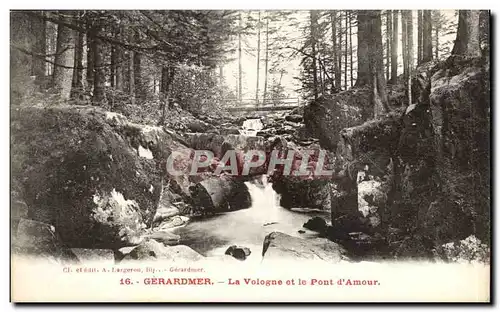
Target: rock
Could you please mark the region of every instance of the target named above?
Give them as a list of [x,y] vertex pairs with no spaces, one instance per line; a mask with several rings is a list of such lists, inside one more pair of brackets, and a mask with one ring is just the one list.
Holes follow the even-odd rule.
[[163,221],[158,227],[159,231],[171,229],[178,227],[180,227],[185,225],[190,221],[189,217],[183,216],[173,216]]
[[225,253],[226,255],[230,255],[239,260],[245,260],[247,256],[249,256],[251,253],[250,249],[246,247],[236,246],[238,245],[232,245],[227,249]]
[[204,257],[189,247],[184,245],[176,245],[178,246],[173,246],[169,247],[169,251],[172,255],[174,261],[180,261],[178,262],[187,261],[197,261],[203,259]]
[[306,232],[303,230],[298,230],[298,233],[303,234]]
[[28,212],[29,210],[27,205],[25,201],[21,200],[15,200],[13,201],[12,201],[10,206],[11,208],[11,218],[14,219],[19,219],[24,218],[24,219],[28,218]]
[[219,133],[221,134],[219,135],[230,135],[228,134],[238,135],[240,134],[240,130],[237,128],[222,128]]
[[388,183],[386,183],[379,181],[371,180],[359,182],[358,185],[358,209],[364,217],[369,220],[369,224],[373,227],[378,227],[382,222],[381,218],[382,210],[385,208],[387,201],[389,189]]
[[153,222],[160,222],[173,216],[177,216],[180,212],[178,208],[174,206],[167,207],[163,206],[160,206],[157,210],[155,215],[153,219]]
[[490,264],[490,249],[487,245],[482,243],[478,238],[473,235],[470,236],[457,242],[450,242],[439,246],[435,248],[434,253],[437,259],[448,262],[469,263],[483,263]]
[[322,233],[326,230],[327,226],[327,224],[325,220],[323,218],[319,217],[314,217],[310,219],[307,222],[303,224],[303,227],[310,230]]
[[[462,233],[453,240],[459,240],[473,234],[484,242],[488,242],[490,238],[491,200],[491,185],[488,181],[491,174],[491,121],[490,72],[489,63],[483,58],[462,58],[458,56],[452,56],[445,62],[440,63],[431,72],[429,96],[430,102],[428,108],[432,126],[434,143],[433,147],[437,147],[435,155],[436,162],[440,165],[436,169],[440,180],[448,182],[443,184],[443,193],[451,203],[456,202],[460,203],[456,213],[468,215],[473,225],[469,227],[469,233]],[[457,214],[457,219],[463,218]],[[454,235],[452,230],[448,235]],[[418,189],[419,183],[414,188]],[[446,242],[441,241],[437,244]]]
[[293,115],[287,115],[285,118],[286,121],[297,122],[302,122],[303,120],[303,116],[301,115],[295,114],[291,114]]
[[165,245],[175,245],[179,244],[180,238],[180,236],[176,234],[163,230],[159,230],[161,231],[156,231],[146,236],[148,238],[153,239],[164,244]]
[[427,209],[421,209],[419,216],[419,233],[424,237],[432,242],[436,246],[444,244],[451,241],[464,239],[469,236],[473,227],[473,218],[467,214],[457,202],[453,201],[446,197],[440,197],[431,203]]
[[[48,108],[25,107],[12,111],[12,173],[13,179],[19,180],[24,190],[24,199],[28,205],[30,218],[47,223],[53,223],[62,239],[68,246],[76,248],[104,248],[115,249],[124,246],[138,243],[137,239],[141,236],[146,224],[151,222],[157,208],[162,190],[162,175],[159,164],[170,154],[170,147],[174,139],[168,133],[157,127],[143,126],[131,123],[124,117],[119,114],[106,112],[97,107],[69,106],[62,105]],[[140,146],[150,151],[153,159],[140,157],[138,150]]]
[[76,256],[81,263],[90,262],[99,262],[99,264],[109,265],[113,265],[115,261],[115,254],[113,250],[105,249],[95,249],[75,248],[71,248],[72,251]]
[[17,254],[36,257],[51,258],[58,262],[78,262],[77,258],[70,249],[68,249],[62,241],[52,225],[37,221],[28,219],[20,219],[17,228],[17,232],[13,234],[11,243],[13,254]]
[[190,190],[195,206],[201,211],[205,213],[214,213],[218,212],[231,211],[248,208],[251,206],[251,198],[247,187],[244,182],[236,178],[229,176],[223,176],[219,177],[215,177],[204,180],[191,187]]
[[280,176],[276,178],[273,178],[273,188],[277,193],[281,195],[280,201],[280,205],[285,208],[298,208],[302,207],[311,208],[317,208],[322,210],[329,211],[331,207],[331,184],[328,180],[319,178],[315,179],[305,179],[300,177],[289,175],[287,176]]
[[167,246],[153,239],[150,239],[143,242],[135,248],[123,258],[123,261],[138,260],[161,260],[184,261],[192,261],[201,259],[204,257],[199,254],[190,248],[186,246],[182,245],[172,246]]
[[[304,120],[305,126],[308,136],[318,138],[322,147],[333,151],[337,149],[337,145],[341,137],[341,129],[360,125],[373,116],[373,106],[366,104],[371,103],[370,98],[370,92],[368,88],[354,88],[340,92],[329,97],[324,97],[304,107]],[[398,90],[395,95],[390,88],[388,95],[389,102],[392,107],[397,107],[401,106],[400,93]]]
[[303,260],[322,260],[328,262],[337,263],[346,258],[345,255],[345,250],[339,245],[327,239],[320,238],[310,239],[307,240],[295,237],[279,232],[272,232],[264,238],[263,250],[262,254],[265,260],[271,259],[278,260],[290,259]]

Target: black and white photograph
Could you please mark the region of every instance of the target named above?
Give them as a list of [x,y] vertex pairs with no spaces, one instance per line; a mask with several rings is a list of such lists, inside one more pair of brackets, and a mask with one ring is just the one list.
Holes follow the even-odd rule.
[[490,10],[436,9],[249,9],[139,9],[133,9],[10,10],[9,40],[10,78],[9,130],[10,152],[10,302],[489,302],[492,220],[490,30]]

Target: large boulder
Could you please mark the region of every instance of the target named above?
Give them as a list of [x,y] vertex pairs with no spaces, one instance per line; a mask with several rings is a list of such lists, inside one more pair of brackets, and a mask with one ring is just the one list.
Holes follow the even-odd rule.
[[[318,100],[311,103],[304,108],[304,118],[305,128],[308,135],[318,139],[322,147],[331,150],[335,151],[340,139],[341,141],[340,133],[342,129],[357,126],[373,117],[373,109],[370,98],[370,89],[362,87],[361,88],[353,88],[327,97],[323,97]],[[388,89],[388,100],[391,107],[397,108],[403,106],[405,97],[403,84],[391,85]]]
[[[430,106],[432,114],[432,126],[436,150],[437,175],[442,183],[443,192],[447,199],[439,205],[445,210],[449,210],[450,204],[456,203],[457,219],[469,218],[472,225],[468,228],[470,233],[457,233],[456,239],[462,239],[474,233],[481,241],[488,242],[490,235],[490,153],[490,74],[488,61],[480,58],[469,59],[458,56],[452,56],[447,61],[440,64],[431,72],[430,101]],[[455,233],[450,227],[450,235]]]
[[262,255],[265,260],[282,260],[286,259],[301,260],[320,260],[333,263],[337,263],[342,260],[346,260],[345,251],[341,246],[325,238],[318,238],[305,240],[300,238],[291,236],[280,232],[272,232],[265,237],[263,247]]
[[71,247],[114,248],[138,243],[144,229],[151,224],[163,190],[163,170],[160,165],[167,158],[171,151],[170,146],[175,139],[160,128],[144,126],[131,123],[124,117],[118,114],[106,112],[98,108],[81,106],[58,106],[46,108],[29,107],[12,110],[11,119],[12,177],[21,187],[23,197],[28,207],[29,218],[54,225],[62,240]]
[[26,219],[19,219],[16,228],[16,232],[12,231],[11,240],[12,254],[21,255],[26,257],[43,258],[49,259],[57,263],[79,263],[77,256],[66,246],[57,233],[53,225],[48,224],[34,220]]
[[138,260],[150,260],[159,260],[182,261],[194,261],[202,259],[204,257],[192,249],[188,247],[183,245],[171,246],[167,246],[153,239],[149,239],[144,241],[139,245],[124,255],[124,258],[120,261],[124,262]]
[[273,188],[280,196],[280,206],[287,208],[308,208],[319,209],[329,211],[331,206],[331,182],[326,179],[306,179],[299,177],[289,175],[285,176],[280,176],[272,180],[273,184]]

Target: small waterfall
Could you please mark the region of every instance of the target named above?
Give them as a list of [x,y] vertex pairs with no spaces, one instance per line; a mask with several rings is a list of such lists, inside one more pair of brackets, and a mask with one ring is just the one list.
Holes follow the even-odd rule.
[[268,178],[267,175],[262,175],[255,180],[251,182],[245,182],[248,188],[252,201],[252,206],[249,212],[255,217],[259,219],[265,223],[278,222],[278,215],[277,213],[280,208],[279,204],[280,200],[280,195],[276,193],[272,187],[272,184],[268,182]]
[[241,135],[250,136],[256,136],[257,132],[263,129],[263,124],[261,120],[259,119],[248,119],[243,122],[242,128],[244,129],[240,130],[239,129]]

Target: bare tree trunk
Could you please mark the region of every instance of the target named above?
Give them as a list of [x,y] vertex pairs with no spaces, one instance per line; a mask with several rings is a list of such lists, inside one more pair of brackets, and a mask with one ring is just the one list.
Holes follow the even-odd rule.
[[241,11],[239,14],[239,22],[238,43],[238,97],[240,104],[242,100],[242,40],[241,36],[242,28],[242,20]]
[[84,89],[83,78],[83,51],[84,39],[85,33],[78,33],[76,36],[75,52],[74,65],[74,71],[71,96],[73,98],[81,98]]
[[[93,105],[101,105],[106,102],[105,93],[105,88],[106,70],[104,64],[104,46],[101,40],[95,37],[93,41],[94,63],[94,82],[93,97],[92,99]],[[99,27],[98,34],[103,30]]]
[[[46,24],[42,17],[31,17],[31,28],[33,32],[34,40],[33,52],[34,52],[40,55],[46,55]],[[32,64],[32,75],[35,76],[35,81],[39,84],[43,82],[45,74],[46,68],[46,63],[44,57],[33,57]],[[43,17],[44,12],[42,11],[40,13]]]
[[345,14],[345,40],[344,59],[344,74],[345,90],[349,89],[348,88],[347,78],[348,72],[348,51],[347,47],[348,39],[348,12],[346,9]]
[[354,84],[353,69],[353,57],[352,38],[352,15],[353,11],[350,11],[349,24],[349,45],[350,65],[350,87],[352,88]]
[[408,37],[407,28],[407,11],[405,10],[401,10],[401,15],[402,37],[402,46],[403,68],[403,81],[406,83],[408,76],[408,48],[407,41]]
[[259,10],[258,15],[258,22],[257,27],[258,31],[257,36],[257,56],[256,73],[257,77],[256,78],[256,94],[255,96],[256,100],[256,104],[259,105],[259,85],[260,71],[259,73],[260,67],[260,46],[261,42],[260,38],[261,32],[260,27],[261,17],[261,13]]
[[87,67],[86,72],[87,88],[89,92],[92,92],[94,84],[94,50],[93,50],[95,46],[94,40],[95,32],[95,28],[92,24],[88,24],[87,27],[88,30],[86,35],[87,51]]
[[390,80],[390,72],[391,44],[392,24],[392,20],[391,11],[387,10],[385,15],[386,19],[386,80]]
[[336,84],[340,92],[341,89],[342,91],[342,75],[341,71],[342,67],[342,15],[340,12],[338,18],[337,23],[338,21],[337,29],[338,35],[337,33],[338,44],[337,48],[338,54],[337,52],[338,71],[335,78],[336,80]]
[[382,36],[381,29],[381,12],[378,10],[370,10],[363,14],[367,15],[365,20],[367,24],[368,36],[367,35],[368,43],[368,47],[370,78],[371,98],[374,109],[374,117],[377,118],[383,115],[389,111],[387,95],[387,88],[384,73]]
[[269,19],[267,15],[266,22],[266,46],[265,65],[265,69],[264,86],[263,101],[265,104],[267,96],[268,74],[268,70],[269,54]]
[[414,59],[413,46],[413,26],[412,11],[403,11],[404,13],[403,23],[405,27],[404,28],[404,45],[406,52],[402,54],[406,57],[405,64],[406,62],[405,68],[405,72],[404,76],[405,78],[405,82],[407,86],[407,91],[408,105],[412,104],[411,89],[411,79],[413,68]]
[[368,47],[369,36],[367,26],[367,13],[363,10],[357,12],[357,17],[358,23],[357,30],[358,48],[357,52],[358,66],[358,71],[357,75],[356,86],[362,86],[367,85],[370,81],[370,72],[368,56],[369,52]]
[[57,46],[56,50],[54,74],[53,75],[53,84],[54,88],[60,95],[62,99],[68,100],[70,99],[71,89],[73,78],[74,54],[75,42],[75,34],[73,30],[62,25],[58,25]]
[[[131,100],[132,104],[135,104],[136,90],[135,76],[134,67],[135,69],[134,62],[135,58],[134,56],[135,52],[133,51],[129,51],[129,67],[128,71],[129,75],[129,93],[131,97]],[[132,43],[133,38],[131,35],[129,39]]]
[[428,62],[432,60],[433,57],[432,52],[432,26],[431,11],[429,10],[424,10],[423,15],[422,38],[422,63]]
[[439,57],[439,29],[437,26],[435,29],[435,59],[437,60]]
[[317,11],[311,10],[310,13],[310,30],[312,54],[313,80],[313,94],[316,101],[318,98],[318,91],[317,86],[318,88],[317,66],[317,59],[316,48],[317,22],[318,20]]
[[119,47],[114,47],[116,55],[115,58],[116,58],[115,69],[115,89],[121,91],[123,91],[124,86],[123,85],[123,64],[124,60],[123,55],[123,50]]
[[166,119],[167,110],[168,110],[170,103],[171,92],[171,88],[175,75],[175,68],[170,65],[162,68],[161,77],[160,93],[162,99],[160,107],[161,113],[161,117],[158,125],[163,125]]
[[336,18],[336,12],[331,10],[330,14],[330,18],[332,33],[332,45],[333,49],[332,53],[333,59],[332,61],[333,65],[333,73],[332,77],[334,77],[331,82],[332,86],[332,92],[336,93],[339,89],[339,87],[337,83],[337,74],[339,70],[338,68],[337,57],[338,52],[337,49],[337,38],[336,23],[337,25]]
[[417,39],[418,37],[417,50],[417,66],[421,64],[422,63],[423,55],[423,12],[422,10],[418,10],[417,18],[418,32]]
[[145,100],[146,90],[145,82],[142,75],[142,68],[141,64],[142,58],[140,53],[134,51],[133,56],[133,70],[134,74],[135,94],[135,98],[140,102]]
[[456,40],[451,54],[458,55],[462,55],[472,57],[476,57],[481,55],[479,35],[479,22],[480,10],[459,10],[459,20]]
[[397,81],[398,69],[398,46],[399,38],[398,33],[399,35],[398,24],[398,14],[399,14],[398,10],[393,10],[392,13],[393,18],[392,27],[392,42],[391,69],[391,81],[394,83],[398,82]]
[[25,14],[19,11],[11,11],[10,14],[10,99],[11,103],[20,104],[26,99],[30,99],[32,95],[30,85],[32,82],[30,77],[32,73],[32,57],[19,49],[30,50],[33,44],[34,38],[31,38],[32,26]]
[[408,43],[408,55],[409,53],[408,60],[409,64],[408,65],[408,93],[409,105],[412,104],[412,91],[411,86],[412,88],[411,79],[412,75],[414,66],[414,60],[413,39],[413,23],[412,10],[408,11],[408,27],[407,25],[408,40],[407,45]]

